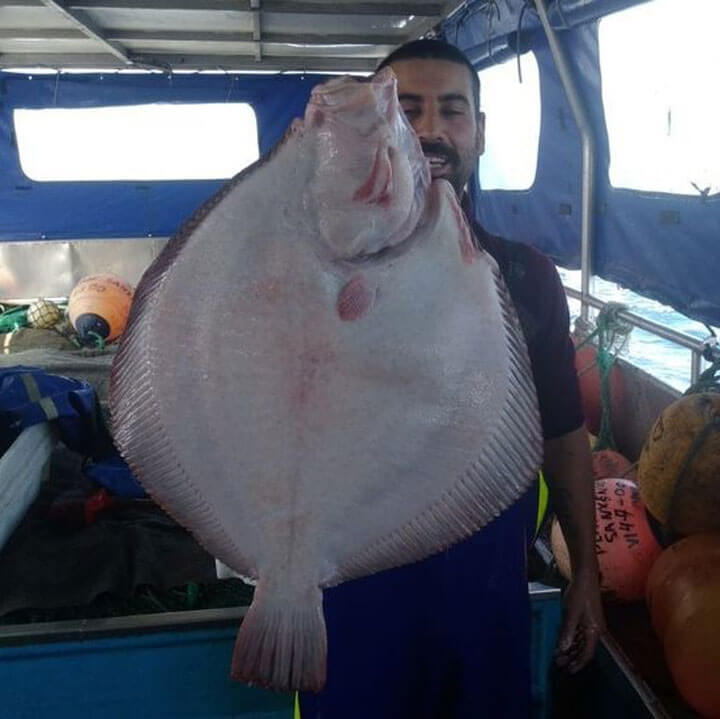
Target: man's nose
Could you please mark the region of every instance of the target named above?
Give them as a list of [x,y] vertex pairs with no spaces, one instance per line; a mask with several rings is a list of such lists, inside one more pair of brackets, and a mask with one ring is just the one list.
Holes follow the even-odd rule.
[[444,133],[441,116],[435,109],[426,109],[416,120],[413,126],[417,135],[420,139],[431,140],[440,140],[444,139]]

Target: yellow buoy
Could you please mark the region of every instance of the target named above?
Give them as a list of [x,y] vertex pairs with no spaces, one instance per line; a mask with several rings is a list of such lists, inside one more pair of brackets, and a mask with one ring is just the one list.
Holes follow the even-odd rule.
[[639,459],[637,479],[643,501],[652,515],[673,532],[684,535],[720,529],[720,393],[707,392],[682,397],[664,410],[653,426]]
[[118,338],[125,328],[133,296],[133,288],[124,279],[108,273],[86,276],[79,281],[70,294],[68,305],[68,316],[81,341],[86,342],[99,338],[109,343]]

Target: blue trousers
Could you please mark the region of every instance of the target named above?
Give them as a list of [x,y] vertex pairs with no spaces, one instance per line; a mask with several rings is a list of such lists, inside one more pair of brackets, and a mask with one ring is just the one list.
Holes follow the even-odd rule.
[[527,542],[533,532],[538,495],[535,487],[499,517],[469,539],[423,561],[342,584],[325,591],[324,606],[328,636],[328,665],[326,686],[320,694],[300,694],[301,719],[527,719],[530,715],[530,612],[526,570]]

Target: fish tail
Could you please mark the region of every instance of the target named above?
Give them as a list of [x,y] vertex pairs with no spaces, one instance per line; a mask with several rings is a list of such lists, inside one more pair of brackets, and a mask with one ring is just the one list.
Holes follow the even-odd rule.
[[254,599],[240,627],[234,649],[231,673],[233,679],[281,691],[299,690],[308,691],[320,691],[325,683],[327,652],[326,630],[322,608],[322,592],[317,586],[291,596],[279,596],[268,591],[261,581],[256,588]]

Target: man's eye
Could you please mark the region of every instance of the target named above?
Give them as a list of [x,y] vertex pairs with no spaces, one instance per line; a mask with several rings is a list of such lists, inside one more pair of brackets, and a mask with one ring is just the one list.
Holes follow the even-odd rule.
[[415,118],[419,116],[420,112],[417,108],[403,107],[403,111],[407,118],[410,119]]
[[443,110],[443,114],[450,117],[463,115],[465,114],[463,110],[451,108],[446,108],[448,109]]

